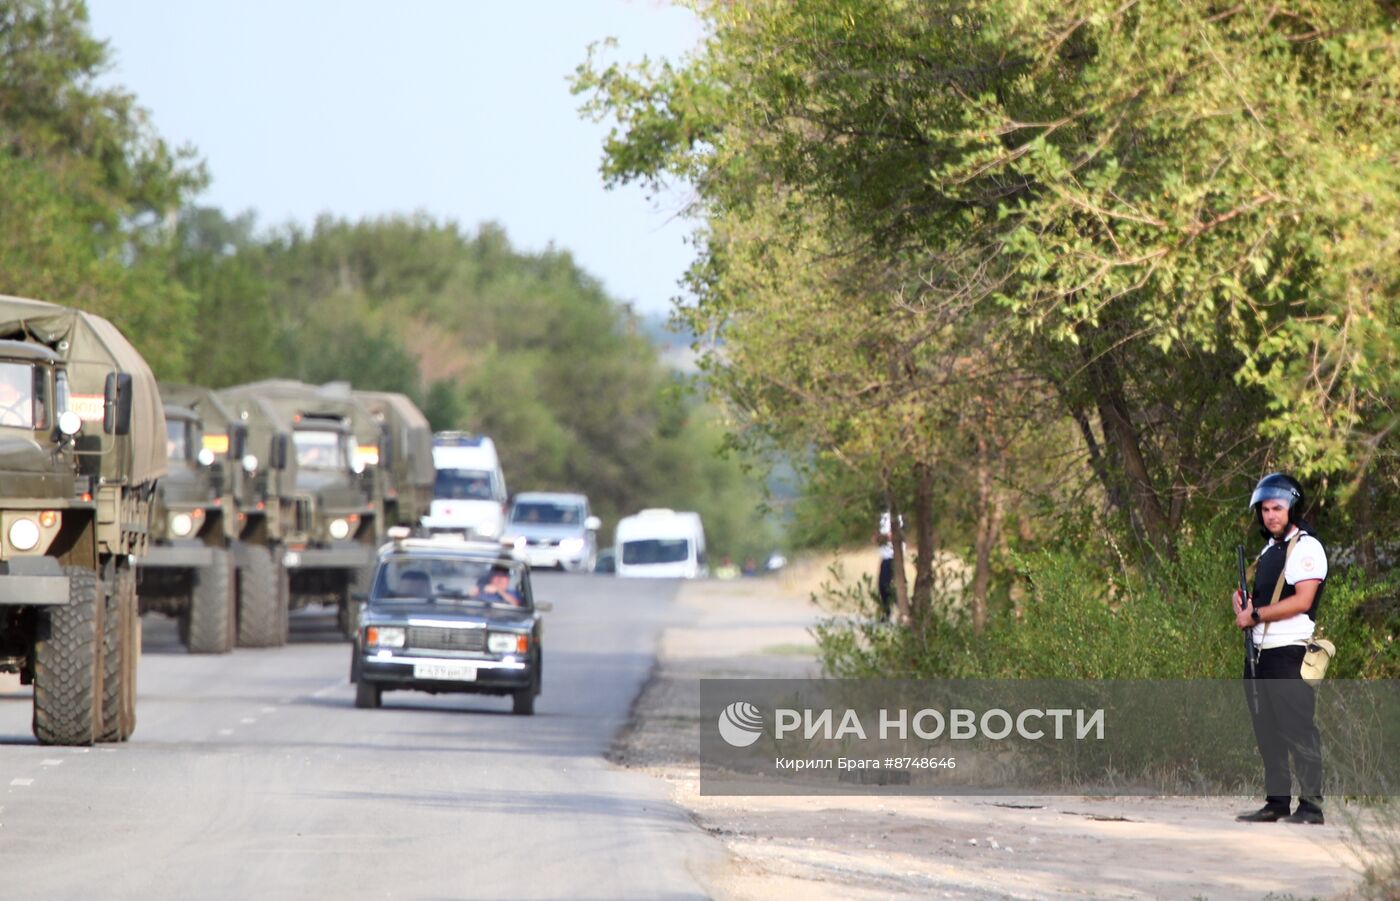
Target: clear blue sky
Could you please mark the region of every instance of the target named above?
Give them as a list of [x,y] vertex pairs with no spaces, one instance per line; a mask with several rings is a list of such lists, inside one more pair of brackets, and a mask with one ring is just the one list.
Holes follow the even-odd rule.
[[663,312],[693,254],[684,240],[691,226],[676,215],[686,195],[680,190],[650,202],[638,188],[604,191],[598,171],[604,127],[581,119],[566,81],[593,41],[612,36],[620,41],[614,58],[680,57],[700,41],[700,26],[691,12],[654,0],[376,0],[89,0],[93,34],[110,41],[116,63],[108,79],[131,90],[152,115],[157,131],[174,144],[193,143],[206,161],[214,181],[200,201],[234,214],[254,209],[262,226],[310,222],[323,211],[351,218],[420,211],[473,228],[482,221],[500,222],[518,248],[564,248],[616,298],[647,312]]

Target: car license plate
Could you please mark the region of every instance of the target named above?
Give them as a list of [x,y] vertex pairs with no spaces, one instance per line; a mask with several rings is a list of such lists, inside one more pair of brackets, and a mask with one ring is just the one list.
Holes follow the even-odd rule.
[[427,679],[461,681],[475,681],[477,674],[477,667],[466,664],[436,663],[415,663],[414,668],[414,677],[418,679]]

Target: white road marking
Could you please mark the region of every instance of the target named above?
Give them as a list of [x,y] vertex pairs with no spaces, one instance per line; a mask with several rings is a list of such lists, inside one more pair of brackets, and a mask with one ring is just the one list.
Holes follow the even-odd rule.
[[63,759],[45,759],[41,761],[41,766],[58,766],[63,763]]
[[311,697],[316,698],[322,697],[340,688],[347,683],[338,681],[313,692]]
[[244,717],[240,719],[240,724],[253,724],[256,722],[256,718],[252,717]]
[[266,714],[276,713],[276,707],[262,707],[260,710],[261,713]]
[[234,730],[230,729],[218,729],[218,734],[225,736],[230,736],[234,734]]
[[34,780],[30,778],[16,778],[11,780],[10,785],[13,786],[28,786],[32,785]]

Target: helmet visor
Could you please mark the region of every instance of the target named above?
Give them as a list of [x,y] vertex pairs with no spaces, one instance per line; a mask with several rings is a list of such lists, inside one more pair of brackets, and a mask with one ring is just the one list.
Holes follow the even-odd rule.
[[1251,497],[1249,509],[1254,510],[1263,502],[1269,500],[1282,500],[1290,510],[1298,498],[1298,493],[1294,490],[1284,486],[1262,485],[1255,489]]

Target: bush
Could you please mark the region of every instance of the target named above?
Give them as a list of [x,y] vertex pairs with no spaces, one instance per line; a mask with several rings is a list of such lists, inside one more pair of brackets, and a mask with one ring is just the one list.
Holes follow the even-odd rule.
[[[1202,679],[1239,678],[1243,664],[1243,639],[1229,616],[1228,596],[1237,579],[1233,549],[1238,537],[1238,522],[1224,517],[1183,535],[1174,560],[1156,560],[1149,566],[1132,566],[1111,545],[1047,549],[1013,559],[1024,591],[1020,602],[992,613],[980,637],[958,612],[935,618],[920,632],[859,620],[829,620],[816,630],[825,672],[836,677],[1074,679]],[[1328,677],[1374,679],[1400,676],[1400,654],[1395,645],[1398,577],[1370,581],[1357,569],[1337,569],[1330,575],[1320,614],[1321,633],[1337,644],[1338,654]],[[824,586],[821,599],[832,609],[868,608],[869,584]],[[935,600],[937,609],[958,610],[947,597]]]

